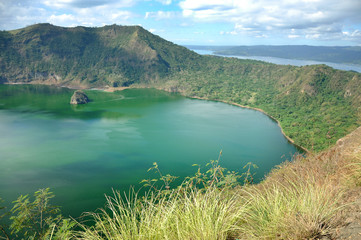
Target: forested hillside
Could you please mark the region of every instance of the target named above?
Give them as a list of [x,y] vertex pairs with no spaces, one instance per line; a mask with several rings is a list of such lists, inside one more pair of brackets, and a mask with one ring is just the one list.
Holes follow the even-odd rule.
[[183,47],[174,44],[150,33],[139,26],[120,26],[114,25],[97,28],[76,27],[72,28],[64,28],[46,24],[36,24],[23,29],[0,32],[0,83],[21,83],[48,84],[80,88],[102,88],[123,86],[138,87],[154,87],[175,92],[179,92],[186,96],[217,100],[262,109],[279,121],[286,134],[298,144],[310,150],[318,151],[334,144],[336,140],[350,132],[360,125],[361,113],[361,74],[333,69],[324,65],[318,65],[299,67],[278,65],[256,61],[210,56],[201,56]]
[[80,87],[128,86],[135,82],[146,82],[156,79],[161,79],[167,76],[171,70],[190,63],[199,56],[195,53],[187,52],[185,48],[175,45],[147,32],[139,26],[129,27],[112,25],[101,28],[87,28],[83,27],[69,28],[58,27],[48,24],[38,24],[23,29],[7,32],[3,31],[0,35],[0,45],[1,49],[0,56],[2,60],[0,64],[2,81],[17,82],[32,82],[53,84]]

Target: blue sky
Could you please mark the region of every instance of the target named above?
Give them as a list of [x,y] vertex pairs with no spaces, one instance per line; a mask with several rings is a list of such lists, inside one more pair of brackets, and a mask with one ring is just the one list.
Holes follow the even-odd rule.
[[0,0],[0,30],[7,30],[18,29],[32,24],[47,22],[63,27],[85,26],[98,27],[111,24],[126,25],[140,25],[151,32],[177,44],[186,45],[285,45],[298,45],[302,44],[313,45],[339,46],[352,45],[361,46],[361,0],[142,0],[5,0]]

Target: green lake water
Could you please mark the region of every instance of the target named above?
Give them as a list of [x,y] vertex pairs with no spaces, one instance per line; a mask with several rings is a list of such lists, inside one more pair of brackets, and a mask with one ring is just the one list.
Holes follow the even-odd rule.
[[194,174],[197,169],[191,165],[198,164],[203,166],[212,159],[217,159],[220,151],[224,151],[220,163],[226,169],[243,172],[243,166],[249,162],[255,163],[258,167],[255,177],[258,182],[276,165],[291,158],[298,150],[286,140],[276,122],[260,112],[217,102],[185,98],[179,95],[151,89],[130,89],[114,93],[92,90],[85,91],[92,102],[85,105],[73,106],[68,103],[74,90],[46,86],[28,85],[0,85],[0,196],[8,204],[22,194],[32,193],[40,188],[50,187],[56,196],[54,203],[62,206],[63,215],[76,217],[85,211],[91,211],[104,206],[105,201],[104,194],[112,194],[112,188],[128,192],[130,185],[139,188],[141,179],[154,177],[147,170],[151,167],[153,162],[157,162],[162,172],[182,177]]

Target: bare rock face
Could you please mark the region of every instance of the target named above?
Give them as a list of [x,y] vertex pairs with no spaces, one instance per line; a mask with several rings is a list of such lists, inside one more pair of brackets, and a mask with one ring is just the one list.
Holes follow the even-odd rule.
[[76,91],[75,91],[71,98],[70,104],[85,104],[89,102],[89,98],[87,96],[83,91],[78,90]]

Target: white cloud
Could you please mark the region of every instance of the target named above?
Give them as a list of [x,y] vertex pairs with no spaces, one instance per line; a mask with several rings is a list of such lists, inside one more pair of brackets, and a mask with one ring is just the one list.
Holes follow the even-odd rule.
[[268,38],[269,36],[265,34],[260,34],[255,36],[257,38]]
[[[281,39],[291,41],[296,38],[298,42],[316,43],[320,40],[325,41],[331,40],[335,42],[344,41],[348,44],[352,41],[356,44],[361,44],[361,0],[215,0],[105,0],[0,0],[0,30],[8,30],[23,27],[34,23],[47,22],[62,26],[101,26],[114,23],[125,25],[134,24],[140,22],[155,32],[160,32],[163,27],[180,27],[181,30],[175,29],[166,30],[173,33],[183,35],[204,31],[203,38],[211,39],[210,32],[219,32],[219,39],[238,39],[252,39],[251,44],[254,39],[267,38],[275,42]],[[186,43],[187,39],[181,40],[176,36],[172,36],[171,40]],[[145,11],[146,6],[150,6],[151,10]],[[318,40],[309,42],[307,39]],[[174,9],[175,4],[180,9]]]
[[94,8],[96,9],[83,9],[76,11],[72,14],[51,15],[46,21],[55,25],[68,26],[72,27],[73,26],[79,26],[77,25],[86,26],[101,26],[114,23],[121,24],[126,23],[128,19],[129,19],[134,15],[130,12],[126,11],[122,11],[115,9],[110,9],[99,7]]
[[99,26],[116,23],[119,24],[126,24],[128,19],[134,17],[134,14],[129,11],[121,10],[123,8],[132,6],[137,1],[133,0],[44,0],[44,4],[50,7],[64,9],[71,11],[71,18],[69,15],[67,19],[62,19],[62,15],[56,15],[49,19],[49,22],[58,25],[75,26],[73,25],[94,26]]
[[[248,0],[241,1],[233,0],[182,0],[179,5],[181,7],[183,16],[197,22],[226,22],[234,24],[234,30],[239,34],[246,34],[254,36],[264,36],[277,34],[290,38],[302,37],[310,39],[329,39],[344,38],[349,35],[342,34],[343,27],[347,24],[361,25],[361,0],[300,0]],[[288,34],[291,29],[297,30],[297,34],[295,33]],[[356,41],[356,36],[352,38]],[[256,34],[261,32],[263,34]]]
[[67,9],[72,8],[90,8],[102,6],[115,6],[119,8],[122,7],[129,7],[133,5],[136,1],[134,0],[43,0],[43,4],[44,4],[49,7],[54,8],[63,8]]
[[351,32],[343,32],[344,35],[348,37],[356,37],[361,38],[361,31],[359,30],[355,30]]
[[164,5],[170,5],[172,2],[172,0],[156,0],[159,2],[163,4]]
[[[36,1],[33,2],[29,0],[25,0],[23,1],[17,2],[14,5],[14,1],[0,1],[0,29],[12,29],[22,27],[40,22],[44,22],[47,16],[47,13],[45,9],[38,7],[30,5]],[[20,26],[19,23],[23,23]]]
[[66,14],[56,15],[53,14],[47,19],[49,23],[51,23],[57,25],[64,25],[64,24],[68,25],[69,22],[74,22],[76,19],[76,17],[70,14]]
[[[131,18],[132,18],[133,15],[134,14],[128,11],[115,10],[110,14],[109,15],[109,21],[106,22],[112,21],[115,22],[122,22],[127,20]],[[103,18],[102,20],[107,20],[107,18]]]
[[129,7],[136,3],[139,0],[30,0],[6,1],[0,0],[0,29],[13,29],[41,22],[48,22],[57,25],[66,26],[70,27],[79,25],[88,26],[102,26],[108,24],[130,24],[129,20],[135,17],[135,14],[129,11],[121,10],[125,7]]
[[306,34],[305,38],[306,37],[308,39],[319,39],[321,35],[317,33],[313,34]]
[[161,33],[165,32],[165,30],[161,29],[156,29],[152,28],[148,30],[150,32],[154,34]]
[[300,38],[302,36],[294,34],[290,34],[289,33],[288,38],[292,39],[296,38]]
[[156,20],[171,19],[177,17],[177,13],[176,12],[168,11],[159,11],[155,12],[146,12],[145,17],[145,19],[151,18],[155,18]]

